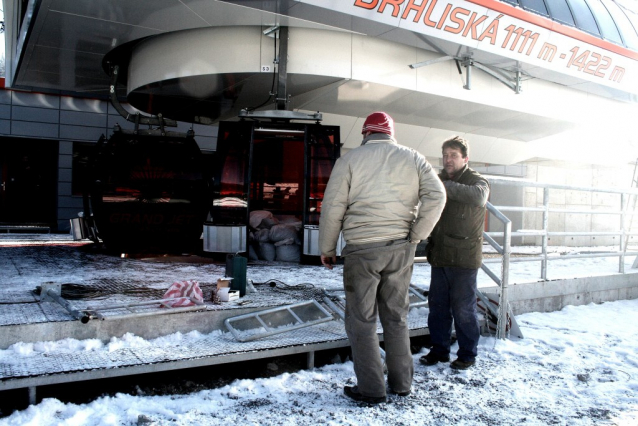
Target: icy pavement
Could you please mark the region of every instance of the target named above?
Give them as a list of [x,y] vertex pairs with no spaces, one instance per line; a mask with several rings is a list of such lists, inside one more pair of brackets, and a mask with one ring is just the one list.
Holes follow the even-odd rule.
[[[184,256],[136,258],[122,258],[101,253],[86,242],[75,242],[70,235],[48,234],[39,235],[27,234],[0,234],[0,291],[11,291],[31,289],[43,282],[70,283],[81,284],[97,280],[118,280],[167,289],[175,280],[196,280],[202,283],[211,283],[224,276],[226,266],[219,263],[213,263],[210,258],[195,256]],[[317,266],[300,265],[295,263],[257,261],[248,263],[247,279],[259,284],[275,279],[290,285],[309,283],[320,288],[335,290],[342,288],[342,268],[339,264],[332,270]],[[548,249],[552,260],[548,262],[548,280],[563,279],[617,274],[619,270],[619,257],[561,259],[561,255],[591,252],[616,251],[617,247],[550,247]],[[539,261],[510,263],[510,284],[540,281],[541,265]],[[415,264],[412,283],[425,289],[429,286],[430,266],[424,262]],[[540,247],[512,247],[512,254],[521,256],[540,253]],[[495,285],[489,276],[480,270],[478,279],[480,288]],[[624,261],[625,273],[637,273],[638,269],[631,269],[636,256],[627,256]],[[500,263],[487,263],[488,267],[499,277],[501,273]],[[491,250],[486,245],[486,253]]]
[[[496,341],[493,337],[482,337],[479,344],[479,355],[475,367],[465,371],[454,371],[446,364],[425,367],[417,362],[426,350],[414,355],[415,373],[411,396],[403,397],[390,396],[387,403],[372,407],[353,402],[342,394],[343,385],[354,385],[353,367],[350,361],[268,378],[236,380],[227,385],[184,394],[145,396],[142,388],[137,393],[105,395],[85,404],[66,403],[53,397],[0,419],[0,426],[53,425],[94,426],[121,425],[194,425],[209,426],[225,424],[277,426],[282,425],[385,425],[544,426],[549,424],[571,426],[635,426],[638,422],[638,300],[564,308],[561,312],[524,314],[518,317],[526,339]],[[129,341],[130,346],[147,344],[143,342]]]

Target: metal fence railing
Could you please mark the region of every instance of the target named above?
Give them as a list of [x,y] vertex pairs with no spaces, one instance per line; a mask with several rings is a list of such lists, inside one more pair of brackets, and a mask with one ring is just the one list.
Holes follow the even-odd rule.
[[506,338],[506,321],[509,305],[508,301],[509,269],[511,250],[511,221],[490,203],[486,205],[488,214],[492,214],[503,224],[504,228],[503,232],[499,233],[503,238],[503,242],[502,246],[495,241],[491,236],[484,232],[484,238],[501,256],[499,260],[501,264],[501,271],[500,278],[488,268],[484,261],[480,267],[495,283],[499,285],[500,290],[496,336],[498,338]]
[[[625,189],[582,187],[497,178],[491,177],[489,182],[510,186],[543,188],[543,207],[533,206],[495,206],[490,203],[487,204],[487,214],[495,217],[503,226],[503,231],[489,232],[483,232],[484,240],[492,246],[500,256],[495,258],[484,259],[481,269],[500,287],[499,306],[499,316],[497,330],[497,338],[506,338],[506,323],[508,304],[507,294],[509,282],[510,262],[523,262],[540,261],[541,265],[540,276],[541,280],[547,280],[548,261],[553,260],[559,260],[579,258],[614,257],[619,257],[619,273],[625,273],[625,256],[638,256],[638,251],[627,251],[627,245],[628,237],[638,234],[627,227],[627,219],[638,213],[633,210],[635,199],[638,195],[638,189],[632,188]],[[619,236],[619,250],[609,251],[602,251],[594,253],[553,256],[548,256],[548,243],[551,236]],[[549,231],[549,213],[561,213],[620,216],[619,229],[611,231]],[[550,190],[584,191],[618,195],[618,208],[610,209],[575,209],[555,208],[550,205]],[[503,212],[542,212],[542,229],[512,231],[512,222]],[[537,236],[541,238],[540,252],[538,256],[511,257],[511,238],[516,237],[528,237]],[[489,263],[500,263],[501,269],[500,277],[488,267]],[[501,245],[495,239],[501,239]],[[630,198],[634,198],[633,204]]]

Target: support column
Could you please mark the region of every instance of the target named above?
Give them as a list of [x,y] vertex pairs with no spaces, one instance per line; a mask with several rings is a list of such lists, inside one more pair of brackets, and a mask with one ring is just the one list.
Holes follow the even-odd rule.
[[287,93],[287,70],[288,48],[288,27],[279,27],[279,40],[280,44],[279,48],[278,69],[278,80],[276,100],[276,110],[288,110]]
[[307,363],[306,368],[309,369],[313,369],[315,365],[315,352],[313,351],[311,351],[307,353]]
[[36,400],[36,395],[37,397],[36,390],[36,386],[31,386],[28,388],[28,392],[29,404],[31,405],[35,405],[37,401]]

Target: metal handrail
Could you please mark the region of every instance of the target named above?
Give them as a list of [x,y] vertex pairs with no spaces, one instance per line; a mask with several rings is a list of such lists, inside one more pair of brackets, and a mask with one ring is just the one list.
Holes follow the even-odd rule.
[[[638,195],[638,188],[607,188],[585,187],[535,182],[494,177],[490,177],[490,182],[504,185],[520,187],[534,187],[543,189],[543,207],[507,206],[495,206],[488,202],[486,206],[488,215],[492,215],[505,226],[502,232],[483,232],[484,240],[494,248],[500,256],[495,258],[484,258],[481,268],[500,288],[499,312],[497,328],[497,338],[506,338],[506,324],[508,301],[509,270],[510,262],[520,262],[541,261],[541,280],[547,280],[547,268],[549,260],[559,260],[581,258],[619,257],[619,273],[625,273],[624,260],[627,255],[638,255],[638,251],[627,251],[627,237],[638,234],[625,227],[626,218],[636,215],[638,211],[628,211],[629,205],[629,197]],[[620,245],[619,250],[596,253],[588,253],[553,256],[548,253],[548,239],[553,236],[620,236]],[[550,208],[549,189],[595,192],[620,195],[620,208],[603,210]],[[549,231],[549,213],[589,214],[594,215],[620,215],[620,229],[616,231]],[[505,211],[514,212],[539,212],[543,214],[542,229],[511,231],[511,220],[504,215]],[[541,253],[537,256],[528,256],[517,258],[511,258],[511,237],[528,237],[535,236],[541,237]],[[491,270],[486,264],[501,263],[500,277]],[[493,238],[502,238],[502,246]]]
[[[619,273],[625,273],[624,261],[625,255],[634,255],[638,253],[627,251],[627,237],[638,234],[625,227],[626,217],[633,217],[638,211],[628,211],[629,203],[629,197],[638,195],[638,188],[618,188],[586,187],[536,182],[495,177],[490,177],[490,182],[509,186],[522,187],[534,187],[543,189],[543,207],[507,206],[492,206],[496,211],[529,212],[541,212],[543,216],[543,225],[541,229],[510,231],[509,237],[518,237],[539,236],[542,240],[541,252],[540,257],[527,257],[523,260],[518,259],[515,261],[541,261],[541,279],[547,280],[547,264],[549,260],[590,257],[619,257]],[[548,239],[553,236],[618,236],[620,241],[619,251],[591,254],[557,256],[548,256]],[[593,192],[620,195],[620,208],[602,210],[550,208],[549,190],[551,189]],[[594,215],[620,215],[620,229],[616,231],[549,231],[549,213],[589,214]],[[485,238],[500,237],[505,238],[505,232],[484,232]],[[494,260],[487,260],[491,264]]]
[[579,191],[608,193],[617,194],[629,194],[638,195],[638,188],[625,188],[585,187],[568,185],[547,183],[530,181],[522,179],[511,179],[494,176],[489,176],[490,183],[497,183],[511,186],[528,187],[533,187],[549,189],[558,189]]
[[[634,232],[630,233],[626,232],[595,232],[549,232],[542,230],[521,230],[519,231],[512,232],[512,236],[581,236],[605,236],[638,235],[638,232]],[[486,232],[487,235],[491,236],[502,237],[504,233],[496,231],[498,232]]]
[[501,246],[485,232],[483,234],[485,240],[502,255],[501,261],[501,273],[500,280],[483,262],[480,268],[500,286],[500,290],[496,337],[502,339],[507,338],[507,330],[508,296],[509,274],[509,268],[511,249],[511,220],[504,215],[489,202],[486,205],[487,212],[493,215],[504,225],[503,238],[503,245]]

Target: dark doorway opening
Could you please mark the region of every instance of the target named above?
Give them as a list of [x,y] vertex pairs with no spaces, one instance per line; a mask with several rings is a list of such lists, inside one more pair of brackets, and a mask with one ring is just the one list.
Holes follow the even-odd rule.
[[56,230],[58,153],[59,145],[58,141],[14,138],[0,138],[0,222],[6,225],[44,225]]

